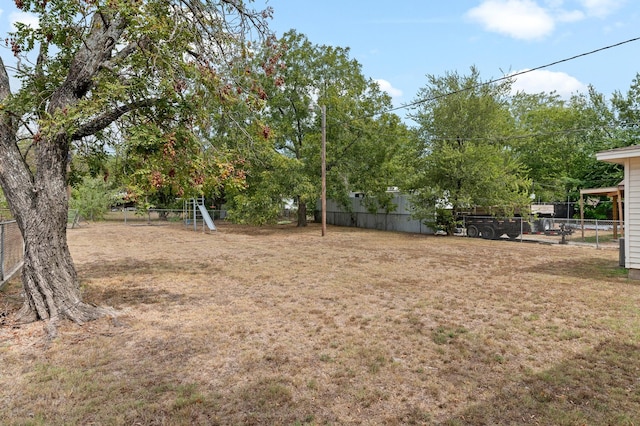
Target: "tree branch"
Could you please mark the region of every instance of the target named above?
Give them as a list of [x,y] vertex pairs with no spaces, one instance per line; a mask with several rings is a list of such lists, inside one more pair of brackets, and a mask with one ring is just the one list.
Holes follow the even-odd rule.
[[106,63],[111,59],[112,53],[126,26],[126,22],[123,16],[109,16],[105,13],[97,13],[92,17],[91,28],[86,39],[77,52],[72,60],[66,80],[53,94],[48,110],[51,113],[73,104],[79,99],[86,95],[90,89],[94,78],[102,65]]
[[[0,102],[4,102],[11,94],[10,87],[9,77],[3,61],[1,56],[0,58]],[[5,117],[3,115],[2,119],[3,125],[5,120],[9,116]]]
[[359,141],[363,134],[363,132],[359,131],[354,139],[344,147],[334,160],[328,163],[327,162],[326,170],[329,171],[334,167],[338,165],[340,160],[345,156],[346,156],[348,150]]
[[100,66],[100,68],[111,70],[115,69],[115,64],[120,61],[126,58],[135,52],[139,49],[143,49],[147,47],[149,43],[148,37],[147,37],[129,44],[115,54],[111,60],[104,61]]
[[93,135],[101,130],[102,130],[127,113],[140,108],[152,106],[158,99],[145,99],[120,106],[95,117],[93,119],[82,125],[71,135],[71,140],[78,140],[84,137]]
[[0,170],[0,183],[7,199],[11,201],[10,207],[24,207],[28,202],[29,193],[28,192],[31,187],[33,176],[25,160],[22,156],[16,141],[17,129],[18,120],[5,104],[11,96],[9,77],[1,56],[0,59]]

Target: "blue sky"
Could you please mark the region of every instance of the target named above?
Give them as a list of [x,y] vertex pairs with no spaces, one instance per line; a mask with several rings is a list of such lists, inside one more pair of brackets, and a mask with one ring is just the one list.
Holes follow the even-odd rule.
[[[260,9],[271,6],[275,14],[270,26],[278,36],[293,28],[306,35],[312,43],[349,47],[352,56],[362,64],[364,74],[380,82],[382,88],[391,94],[396,106],[415,100],[419,88],[426,86],[426,74],[443,75],[447,70],[467,74],[471,65],[477,66],[485,80],[501,77],[505,74],[533,68],[640,36],[640,3],[636,0],[421,0],[388,1],[374,0],[255,0],[253,7]],[[626,92],[640,68],[640,40],[522,76],[516,83],[516,88],[530,92],[555,91],[564,96],[585,90],[589,83],[608,97],[616,90]],[[18,13],[12,0],[0,0],[0,34],[4,37],[15,20],[30,21],[31,17]],[[9,50],[2,48],[0,53],[7,63],[11,60]]]
[[[428,73],[439,76],[450,70],[467,75],[471,65],[477,66],[485,80],[501,77],[505,74],[537,67],[640,36],[640,2],[635,0],[409,0],[392,2],[379,0],[256,0],[255,7],[271,6],[275,10],[271,28],[279,35],[292,28],[306,35],[312,43],[351,48],[351,56],[361,63],[366,76],[380,81],[382,87],[393,96],[395,106],[415,100],[419,88],[426,86]],[[521,76],[516,84],[517,88],[528,92],[555,91],[566,97],[575,92],[584,92],[589,84],[608,97],[616,90],[626,92],[640,69],[640,40]]]

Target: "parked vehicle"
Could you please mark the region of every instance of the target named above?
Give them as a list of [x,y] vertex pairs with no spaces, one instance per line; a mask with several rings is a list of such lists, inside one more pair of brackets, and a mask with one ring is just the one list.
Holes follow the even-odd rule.
[[462,222],[468,237],[476,238],[480,237],[486,239],[498,239],[505,235],[510,239],[515,239],[520,235],[532,233],[550,235],[559,235],[564,236],[572,233],[574,229],[562,225],[555,227],[554,219],[556,216],[555,205],[551,204],[547,205],[532,205],[529,211],[523,216],[517,213],[515,217],[506,218],[494,216],[489,214],[464,214],[458,219]]
[[463,223],[466,230],[466,235],[473,238],[481,237],[485,239],[497,239],[506,234],[511,239],[515,239],[522,234],[531,232],[531,226],[529,222],[521,217],[507,218],[501,218],[489,216],[467,215],[463,217]]

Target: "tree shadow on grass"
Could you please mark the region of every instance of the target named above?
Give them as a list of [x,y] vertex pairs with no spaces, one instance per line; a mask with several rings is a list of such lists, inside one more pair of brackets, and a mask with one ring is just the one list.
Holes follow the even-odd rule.
[[224,223],[218,227],[221,233],[236,234],[252,236],[265,236],[285,234],[304,234],[310,232],[310,230],[318,226],[315,224],[310,224],[304,227],[298,227],[294,221],[293,223],[279,224],[274,224],[259,226],[236,224]]
[[592,350],[561,363],[552,369],[526,377],[505,389],[501,389],[493,399],[472,407],[441,423],[446,425],[525,424],[573,425],[592,424],[621,424],[630,425],[640,423],[640,346],[612,341],[605,341]]
[[83,285],[83,298],[92,303],[118,308],[124,306],[167,303],[184,304],[194,300],[195,296],[191,296],[178,288],[175,292],[170,289],[154,287],[154,278],[166,274],[173,274],[182,276],[186,282],[191,274],[205,272],[212,275],[219,269],[209,263],[200,262],[186,263],[171,263],[165,259],[149,260],[130,259],[107,262],[102,261],[82,264],[77,269],[81,283],[94,279],[113,279],[115,285],[105,286],[97,286],[90,283]]
[[[168,289],[154,288],[153,284],[140,285],[136,282],[149,281],[155,275],[166,273],[180,274],[188,278],[189,274],[205,272],[212,275],[220,269],[210,263],[198,262],[173,264],[163,259],[147,261],[132,259],[109,262],[99,261],[81,264],[77,268],[78,274],[82,287],[82,294],[83,300],[97,305],[116,308],[146,304],[164,304],[169,303],[181,305],[187,304],[197,300],[197,296],[187,294],[179,289],[175,292]],[[0,325],[9,314],[17,311],[23,305],[22,284],[19,276],[9,281],[0,293]],[[111,286],[95,286],[85,281],[95,279],[109,279],[110,277],[118,284]]]
[[523,272],[539,273],[559,276],[563,276],[584,279],[596,279],[602,281],[628,283],[628,271],[624,268],[620,267],[617,262],[613,262],[609,259],[575,259],[569,260],[542,263],[533,267],[527,268]]
[[181,304],[186,304],[191,299],[183,294],[172,292],[162,289],[155,289],[147,287],[122,287],[120,288],[96,289],[86,289],[83,296],[85,300],[89,301],[98,305],[110,306],[117,309],[126,306],[132,306],[148,304],[164,304],[168,303]]
[[167,259],[161,258],[149,260],[140,260],[133,258],[127,258],[110,261],[99,261],[83,263],[77,266],[78,276],[82,279],[96,279],[114,277],[121,275],[133,276],[136,277],[152,275],[160,275],[166,273],[174,273],[187,275],[197,273],[207,273],[211,274],[220,271],[220,267],[212,262],[201,261],[187,262],[182,261],[177,262],[173,262]]

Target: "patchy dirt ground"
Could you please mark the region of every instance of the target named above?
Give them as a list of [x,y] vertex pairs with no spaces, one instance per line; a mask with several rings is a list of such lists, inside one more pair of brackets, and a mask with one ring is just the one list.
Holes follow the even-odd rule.
[[57,340],[47,341],[42,324],[13,325],[12,314],[20,305],[19,282],[12,282],[0,295],[0,390],[0,424],[390,424],[640,424],[640,284],[627,280],[624,270],[617,267],[618,251],[581,247],[415,235],[330,227],[324,239],[316,225],[301,230],[291,226],[257,228],[220,224],[218,232],[201,234],[178,225],[93,223],[69,231],[69,241],[87,302],[115,307],[121,315],[80,326],[62,322]]

